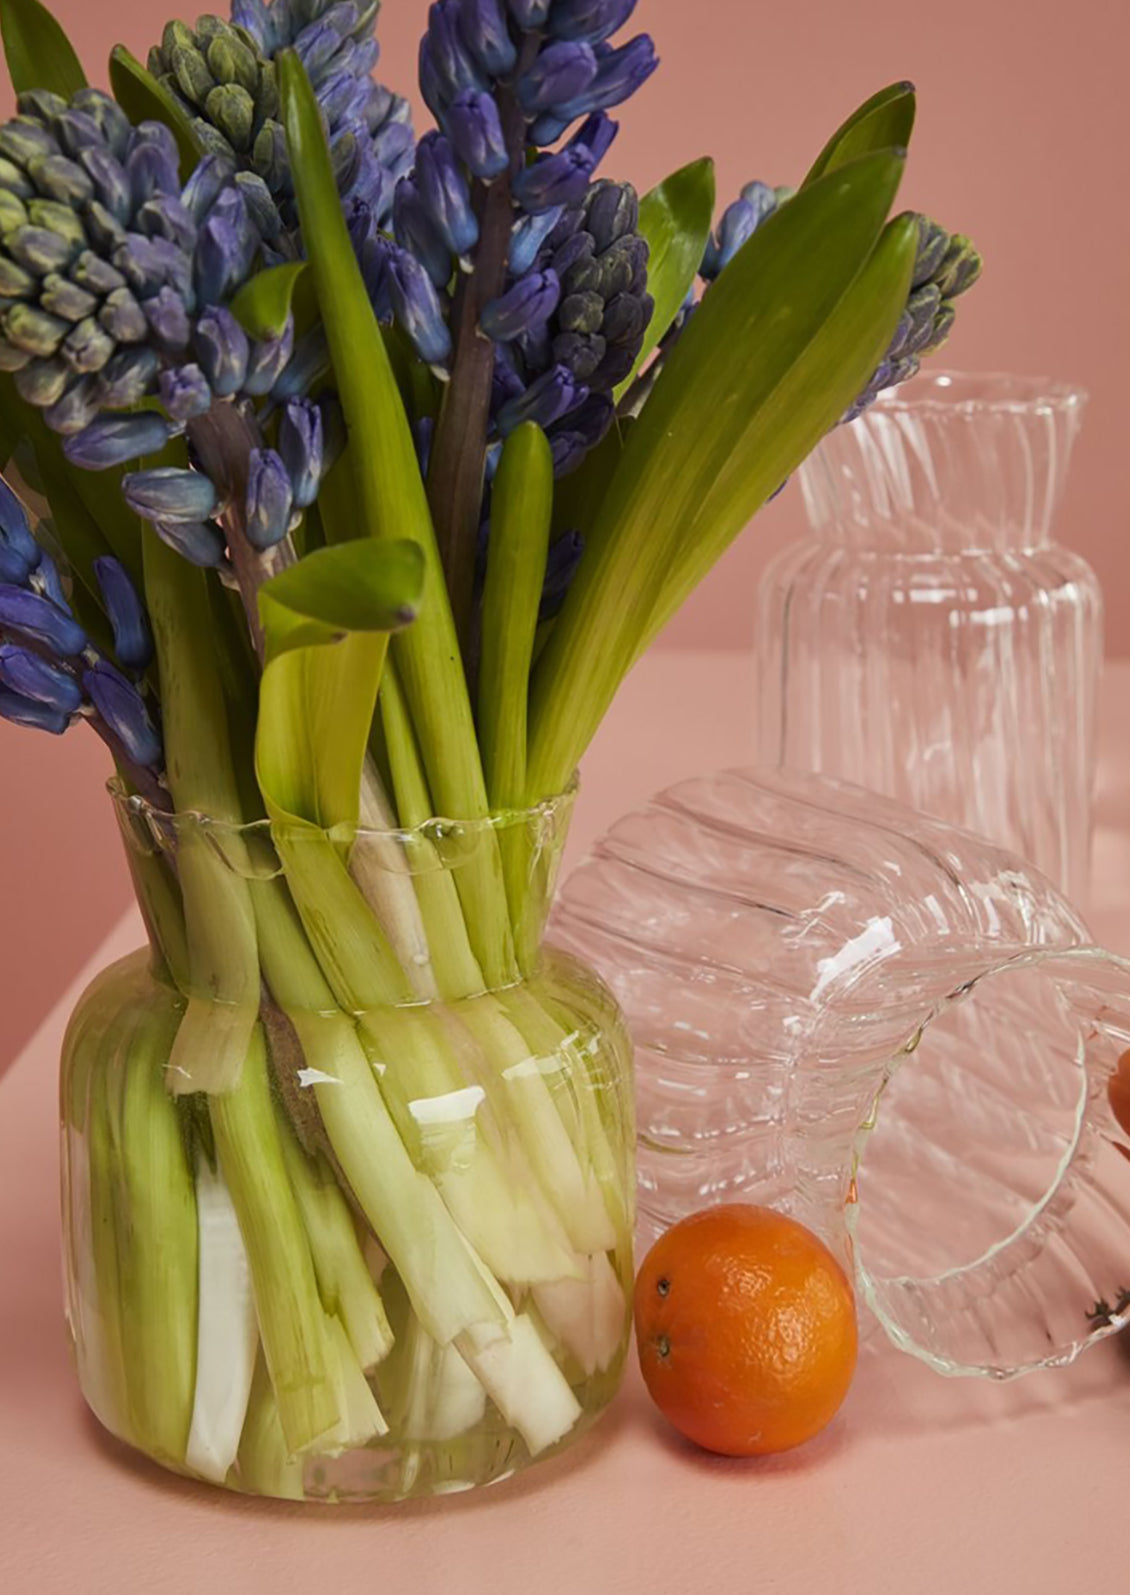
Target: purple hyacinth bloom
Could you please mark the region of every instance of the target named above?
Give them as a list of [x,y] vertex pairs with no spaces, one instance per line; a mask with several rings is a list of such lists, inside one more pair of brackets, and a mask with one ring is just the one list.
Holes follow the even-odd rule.
[[94,471],[112,468],[163,449],[171,436],[165,419],[152,411],[129,415],[108,414],[99,417],[82,431],[66,439],[63,447],[66,458],[81,469]]
[[597,75],[598,61],[592,46],[582,41],[558,40],[544,47],[517,85],[518,98],[524,110],[531,115],[574,101],[586,91]]
[[627,21],[635,10],[637,0],[555,0],[549,20],[550,30],[555,37],[570,40],[582,39],[593,45],[604,42]]
[[508,0],[509,10],[521,27],[526,30],[531,31],[542,28],[548,20],[551,8],[552,0]]
[[62,734],[70,725],[70,717],[64,713],[5,689],[0,689],[0,718],[21,726],[48,731],[54,734]]
[[251,221],[246,201],[238,188],[230,187],[221,193],[200,229],[194,260],[195,288],[202,303],[220,303],[242,282],[249,272],[259,245],[258,235]]
[[170,136],[168,142],[146,140],[136,144],[126,159],[125,170],[130,182],[132,203],[136,210],[154,197],[179,194],[180,187],[176,149]]
[[511,72],[517,61],[517,48],[510,33],[504,0],[461,0],[459,20],[460,34],[467,49],[485,73],[492,77],[503,77]]
[[454,99],[447,113],[445,125],[452,144],[457,154],[474,175],[487,182],[497,177],[509,169],[510,161],[497,106],[492,96],[481,90],[464,90]]
[[142,696],[131,681],[106,660],[100,660],[83,672],[82,686],[90,703],[135,765],[144,768],[158,768],[162,761],[161,741]]
[[561,294],[561,285],[556,273],[551,270],[528,273],[502,295],[484,307],[480,320],[480,329],[497,343],[510,341],[536,327],[544,325],[557,307]]
[[86,648],[87,639],[82,627],[68,613],[49,598],[30,590],[10,584],[0,584],[0,627],[43,646],[51,652],[63,658],[76,657]]
[[158,536],[192,565],[202,568],[214,568],[223,565],[226,555],[226,546],[223,536],[215,525],[207,522],[167,522],[157,520],[152,523]]
[[72,610],[67,601],[56,564],[44,549],[41,554],[39,563],[30,580],[31,588],[44,596],[66,615],[72,615]]
[[141,306],[150,335],[154,342],[168,352],[178,352],[187,347],[190,335],[190,320],[183,301],[172,289],[166,286]]
[[153,640],[144,606],[125,567],[114,556],[101,556],[93,561],[93,569],[114,636],[115,652],[120,663],[131,671],[144,671],[154,656]]
[[0,584],[19,586],[24,585],[30,573],[29,568],[21,556],[11,549],[0,533]]
[[598,66],[596,74],[585,90],[576,96],[554,106],[554,111],[560,116],[571,120],[592,111],[610,108],[622,103],[637,91],[659,65],[652,38],[646,34],[640,34],[620,47],[598,46],[596,52]]
[[146,396],[159,368],[158,358],[153,350],[146,348],[122,349],[111,358],[97,378],[101,405],[109,409],[125,409],[137,404]]
[[154,521],[187,523],[206,520],[215,511],[218,501],[216,489],[210,478],[200,472],[174,467],[160,467],[124,475],[122,481],[122,492],[131,509],[146,519]]
[[297,400],[286,403],[278,432],[278,452],[289,478],[295,507],[304,509],[316,500],[324,467],[324,434],[321,410],[317,404],[307,400]]
[[82,704],[82,694],[72,675],[60,666],[21,646],[10,644],[0,646],[0,683],[11,692],[68,716],[76,712]]
[[420,197],[441,237],[453,255],[461,257],[469,253],[479,239],[478,222],[471,205],[470,191],[449,139],[438,133],[428,133],[420,140],[417,149],[414,178]]
[[247,369],[241,390],[244,394],[254,397],[265,396],[273,391],[292,357],[294,345],[294,319],[289,317],[282,333],[276,338],[260,340],[252,344]]
[[132,193],[129,177],[119,161],[105,147],[86,147],[78,154],[78,161],[92,183],[96,198],[116,220],[124,225],[129,221],[132,209]]
[[417,257],[438,289],[444,288],[452,275],[451,254],[421,197],[414,181],[410,178],[403,178],[397,185],[393,205],[393,227],[397,243]]
[[436,0],[429,9],[427,30],[420,46],[419,71],[420,88],[426,102],[438,120],[442,118],[447,106],[461,90],[468,88],[488,88],[488,81],[478,64],[467,49],[461,36],[459,0]]
[[207,412],[213,401],[212,390],[202,370],[194,362],[182,366],[169,368],[161,373],[158,384],[161,401],[166,411],[173,420],[182,425]]
[[230,158],[214,153],[204,156],[194,169],[180,196],[181,202],[198,223],[204,220],[223,191],[234,181],[236,169]]
[[576,205],[583,199],[596,163],[591,151],[583,146],[564,149],[552,154],[538,156],[531,165],[524,167],[513,180],[514,197],[525,211],[536,214],[554,207]]
[[581,560],[584,549],[584,538],[578,530],[568,530],[552,542],[549,547],[539,613],[539,622],[551,618],[560,611]]
[[241,389],[246,376],[250,354],[250,344],[246,332],[228,309],[220,307],[209,310],[198,320],[194,340],[194,350],[199,364],[215,395],[220,398],[229,397]]
[[508,268],[516,276],[520,276],[531,270],[543,245],[561,217],[561,206],[537,214],[520,217],[512,229],[508,253]]
[[578,382],[568,368],[557,364],[542,375],[526,389],[524,393],[508,401],[500,410],[497,418],[499,432],[505,437],[524,421],[534,421],[543,428],[547,428],[581,403],[587,396],[588,389]]
[[263,56],[271,57],[280,43],[274,24],[274,7],[265,4],[263,0],[232,0],[231,15],[232,24],[245,30],[252,37]]
[[39,563],[42,552],[32,533],[26,509],[7,483],[0,476],[0,545],[6,547],[12,556],[19,559],[23,565],[25,577]]
[[287,535],[293,506],[293,496],[290,478],[280,455],[271,449],[254,449],[250,452],[245,513],[245,529],[248,540],[256,549],[265,550],[275,546]]
[[395,318],[410,337],[420,357],[426,364],[442,367],[451,355],[451,338],[436,289],[421,264],[409,252],[392,247],[386,253],[384,270],[385,284]]
[[730,204],[724,212],[715,234],[708,240],[700,268],[700,275],[708,281],[713,281],[754,233],[768,212],[743,197]]

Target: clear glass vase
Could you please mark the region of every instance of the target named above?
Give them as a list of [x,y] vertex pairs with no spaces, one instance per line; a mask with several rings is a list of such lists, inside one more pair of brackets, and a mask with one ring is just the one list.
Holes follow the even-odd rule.
[[1075,901],[1086,900],[1096,748],[1095,714],[1102,655],[1101,600],[1096,578],[1083,559],[1054,542],[1055,520],[1085,399],[1078,389],[1010,376],[940,373],[885,394],[859,419],[830,433],[802,468],[800,478],[812,536],[780,554],[762,578],[758,619],[758,761],[837,775],[988,837],[1034,863]]
[[[436,821],[410,832],[329,833],[164,814],[118,791],[114,798],[151,946],[102,973],[79,1001],[65,1040],[61,1080],[67,1316],[84,1396],[105,1428],[168,1468],[237,1490],[293,1498],[391,1500],[490,1483],[570,1444],[601,1412],[618,1386],[629,1330],[634,1141],[629,1044],[614,1000],[586,966],[540,943],[573,798],[471,825]],[[239,902],[250,904],[264,980],[247,1006],[202,987],[193,954],[202,937],[223,945]],[[248,1044],[237,1076],[201,1091],[192,1075],[211,1035],[222,1050],[244,1026]],[[188,922],[178,885],[199,869],[212,871],[215,917],[205,926]],[[470,915],[485,874],[507,885],[500,922]],[[485,982],[471,940],[492,942],[496,976]],[[343,971],[371,993],[364,1002],[340,1000]],[[337,900],[338,918],[317,910]]]
[[780,1206],[821,1233],[855,1269],[861,1294],[896,1343],[943,1372],[1003,1377],[1072,1360],[1084,1346],[1130,1322],[1130,964],[1094,946],[1080,917],[1042,876],[991,844],[870,793],[817,775],[749,770],[683,782],[616,823],[564,885],[550,926],[554,941],[594,962],[617,995],[635,1041],[641,1243],[687,1213],[715,1202],[741,1200]]

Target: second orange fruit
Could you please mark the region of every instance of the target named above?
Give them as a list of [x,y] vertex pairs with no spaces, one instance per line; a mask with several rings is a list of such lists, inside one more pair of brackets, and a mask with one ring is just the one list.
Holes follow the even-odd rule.
[[642,1263],[635,1285],[634,1310],[638,1353],[645,1382],[659,1409],[684,1435],[706,1449],[730,1456],[749,1456],[783,1451],[801,1444],[823,1429],[839,1409],[851,1382],[857,1356],[857,1329],[852,1288],[842,1268],[822,1241],[802,1225],[773,1209],[731,1203],[692,1214],[662,1235]]

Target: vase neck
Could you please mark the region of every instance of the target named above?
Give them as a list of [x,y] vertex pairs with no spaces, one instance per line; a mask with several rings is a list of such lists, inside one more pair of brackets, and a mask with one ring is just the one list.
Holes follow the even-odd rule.
[[918,380],[880,400],[855,421],[832,432],[800,470],[807,517],[818,536],[858,548],[909,555],[950,552],[1035,550],[1051,543],[1073,444],[1080,425],[1085,397],[1079,390],[1004,376],[975,377],[944,373],[929,381]]

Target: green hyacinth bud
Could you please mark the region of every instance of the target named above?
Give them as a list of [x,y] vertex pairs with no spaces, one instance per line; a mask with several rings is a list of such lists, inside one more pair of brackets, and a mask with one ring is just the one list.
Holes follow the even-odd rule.
[[253,97],[244,87],[236,84],[221,84],[212,89],[206,97],[204,108],[208,118],[220,131],[234,150],[243,154],[249,150],[254,133],[255,105]]
[[42,357],[53,355],[70,328],[66,322],[28,304],[15,304],[3,317],[3,331],[9,342],[33,356]]

